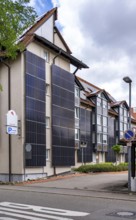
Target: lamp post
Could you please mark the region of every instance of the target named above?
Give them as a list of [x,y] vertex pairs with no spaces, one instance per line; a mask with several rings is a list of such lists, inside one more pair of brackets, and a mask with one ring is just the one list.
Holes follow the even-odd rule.
[[[131,86],[132,80],[130,79],[131,78],[127,76],[123,78],[124,82],[128,83],[129,85],[129,129],[131,129]],[[128,143],[128,190],[131,191],[131,146],[130,148],[131,143],[130,146]]]

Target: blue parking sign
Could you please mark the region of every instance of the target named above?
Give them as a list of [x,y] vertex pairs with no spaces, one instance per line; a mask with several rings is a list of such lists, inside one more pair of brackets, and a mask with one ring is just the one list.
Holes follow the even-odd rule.
[[126,141],[130,141],[134,139],[135,135],[134,131],[130,129],[129,129],[125,131],[124,134],[124,138]]

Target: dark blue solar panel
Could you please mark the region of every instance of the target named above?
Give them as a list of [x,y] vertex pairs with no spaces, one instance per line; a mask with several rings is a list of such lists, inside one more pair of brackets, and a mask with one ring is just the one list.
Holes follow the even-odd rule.
[[52,67],[52,160],[53,166],[70,166],[75,164],[75,151],[74,146],[75,148],[75,138],[74,136],[75,132],[74,128],[75,124],[74,107],[74,76],[70,73],[54,65]]
[[26,166],[44,166],[46,163],[46,136],[45,115],[45,101],[46,103],[45,96],[45,84],[46,86],[45,79],[45,60],[27,51],[26,54],[26,107],[26,143],[30,143],[32,146],[32,158],[26,159]]

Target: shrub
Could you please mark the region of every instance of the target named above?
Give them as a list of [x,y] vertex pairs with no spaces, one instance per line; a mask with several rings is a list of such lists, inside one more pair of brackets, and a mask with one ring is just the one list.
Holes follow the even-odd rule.
[[99,164],[93,164],[87,165],[83,165],[79,167],[74,169],[76,171],[84,173],[95,172],[113,172],[120,171],[124,171],[128,170],[128,164],[126,163],[120,163],[119,165],[115,165],[112,163],[101,163]]
[[111,148],[115,151],[114,152],[118,154],[119,153],[121,149],[120,145],[115,145]]

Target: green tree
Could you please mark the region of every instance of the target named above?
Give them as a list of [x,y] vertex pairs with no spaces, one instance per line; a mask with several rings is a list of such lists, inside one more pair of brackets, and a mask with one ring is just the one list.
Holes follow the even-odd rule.
[[121,149],[120,145],[115,144],[117,145],[112,146],[112,150],[115,152],[116,156],[116,162],[117,162],[119,158],[119,154],[121,150]]
[[7,57],[14,58],[16,57],[18,48],[19,49],[21,49],[22,46],[18,44],[17,45],[17,40],[19,37],[23,32],[23,31],[31,25],[32,25],[37,15],[34,9],[29,5],[30,1],[31,0],[0,0],[0,54],[5,53]]

